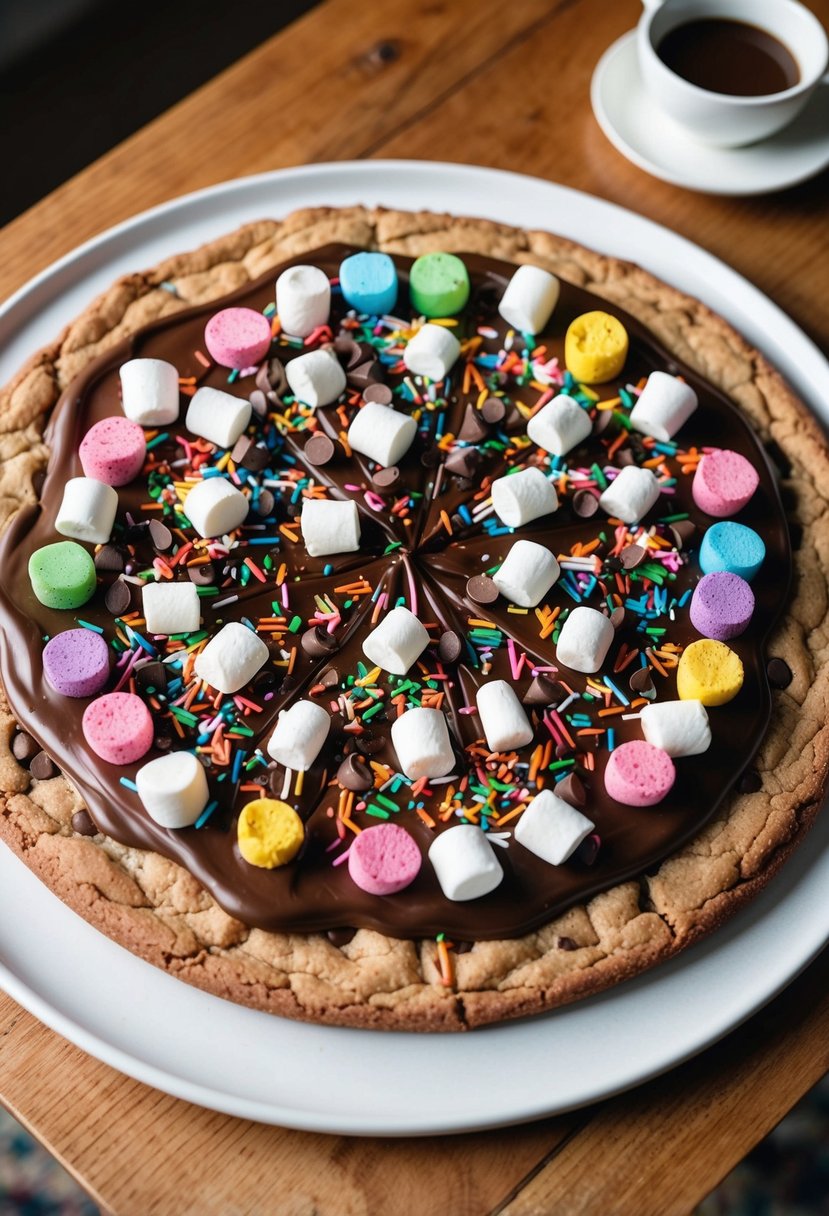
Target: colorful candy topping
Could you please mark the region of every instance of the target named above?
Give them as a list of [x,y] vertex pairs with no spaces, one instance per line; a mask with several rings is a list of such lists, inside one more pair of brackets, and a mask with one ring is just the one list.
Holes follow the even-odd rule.
[[749,460],[734,450],[679,445],[674,437],[699,408],[697,393],[682,378],[657,370],[635,381],[625,374],[629,333],[618,318],[601,310],[577,314],[566,327],[563,368],[542,332],[567,298],[553,274],[531,265],[517,268],[498,298],[453,254],[427,254],[402,273],[386,254],[364,252],[342,258],[337,279],[312,264],[288,267],[276,279],[276,308],[227,307],[209,317],[192,377],[161,358],[133,358],[119,367],[124,414],[94,422],[79,445],[84,477],[69,479],[54,527],[97,548],[94,555],[72,540],[45,545],[30,555],[33,594],[48,608],[73,611],[95,597],[91,619],[44,639],[43,674],[58,696],[89,698],[82,729],[91,752],[113,765],[128,766],[155,752],[118,791],[162,828],[220,837],[232,828],[244,863],[263,870],[310,865],[345,874],[364,896],[385,898],[426,881],[450,903],[484,900],[511,874],[511,895],[538,865],[587,870],[602,855],[600,791],[632,819],[670,796],[678,771],[728,730],[706,711],[739,695],[745,674],[741,656],[723,643],[749,630],[757,606],[750,586],[766,554],[759,534],[730,520],[701,527],[672,500],[680,481],[699,512],[731,517],[749,504],[761,480]]

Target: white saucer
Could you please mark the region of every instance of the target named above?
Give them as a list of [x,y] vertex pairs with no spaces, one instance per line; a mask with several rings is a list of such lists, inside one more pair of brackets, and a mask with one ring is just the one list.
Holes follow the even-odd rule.
[[813,177],[829,164],[829,86],[820,86],[800,116],[787,128],[763,142],[736,149],[720,149],[698,142],[653,105],[642,83],[636,47],[636,34],[633,30],[611,45],[597,64],[591,83],[591,103],[597,121],[610,142],[630,161],[653,176],[682,187],[720,195],[749,195],[767,193],[789,187]]

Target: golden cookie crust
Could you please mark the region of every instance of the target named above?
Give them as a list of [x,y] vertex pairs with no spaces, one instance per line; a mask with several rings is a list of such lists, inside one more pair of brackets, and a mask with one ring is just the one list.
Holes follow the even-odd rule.
[[793,597],[767,651],[785,660],[794,675],[786,690],[774,692],[772,723],[754,763],[763,785],[754,793],[733,795],[698,837],[640,880],[621,883],[521,939],[477,943],[465,953],[452,953],[454,984],[443,985],[434,940],[400,941],[363,929],[341,948],[320,934],[278,934],[248,928],[224,912],[189,873],[158,854],[125,847],[102,834],[85,838],[72,830],[72,816],[84,803],[63,775],[39,781],[16,762],[10,748],[16,724],[0,689],[0,838],[71,908],[127,949],[195,986],[245,1005],[297,1019],[344,1026],[426,1031],[459,1030],[544,1011],[611,986],[663,960],[717,927],[765,885],[809,828],[821,803],[829,769],[829,522],[829,452],[820,426],[761,354],[707,307],[629,263],[595,253],[563,238],[477,219],[357,207],[303,209],[280,221],[263,220],[113,284],[49,346],[38,352],[0,393],[0,530],[23,504],[37,501],[33,480],[49,456],[41,437],[46,416],[70,381],[91,361],[127,335],[164,315],[221,297],[286,259],[335,241],[412,256],[435,250],[477,252],[517,263],[532,262],[592,291],[636,316],[664,345],[735,399],[783,465],[781,488],[789,514],[803,534],[794,555]]

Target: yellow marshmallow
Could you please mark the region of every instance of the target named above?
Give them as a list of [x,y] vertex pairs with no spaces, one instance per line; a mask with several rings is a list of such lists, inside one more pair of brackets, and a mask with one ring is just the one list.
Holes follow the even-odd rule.
[[237,840],[242,857],[250,864],[263,868],[274,868],[287,864],[295,857],[303,842],[305,829],[299,816],[285,801],[261,797],[246,804],[241,811],[237,826]]
[[624,366],[629,344],[627,331],[618,319],[604,311],[592,311],[577,317],[568,328],[565,339],[565,365],[579,383],[603,383],[616,377]]
[[682,653],[677,670],[677,693],[681,700],[700,700],[704,706],[722,705],[734,698],[742,687],[744,675],[743,665],[738,655],[726,645],[718,641],[703,639],[690,644]]

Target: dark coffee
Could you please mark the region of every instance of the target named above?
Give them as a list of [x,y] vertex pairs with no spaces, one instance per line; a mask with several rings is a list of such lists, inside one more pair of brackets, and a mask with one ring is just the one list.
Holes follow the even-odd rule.
[[696,86],[720,94],[758,96],[781,92],[797,84],[800,78],[800,70],[796,59],[783,43],[767,31],[742,21],[717,18],[700,18],[675,27],[664,36],[656,48],[660,59],[675,73]]

